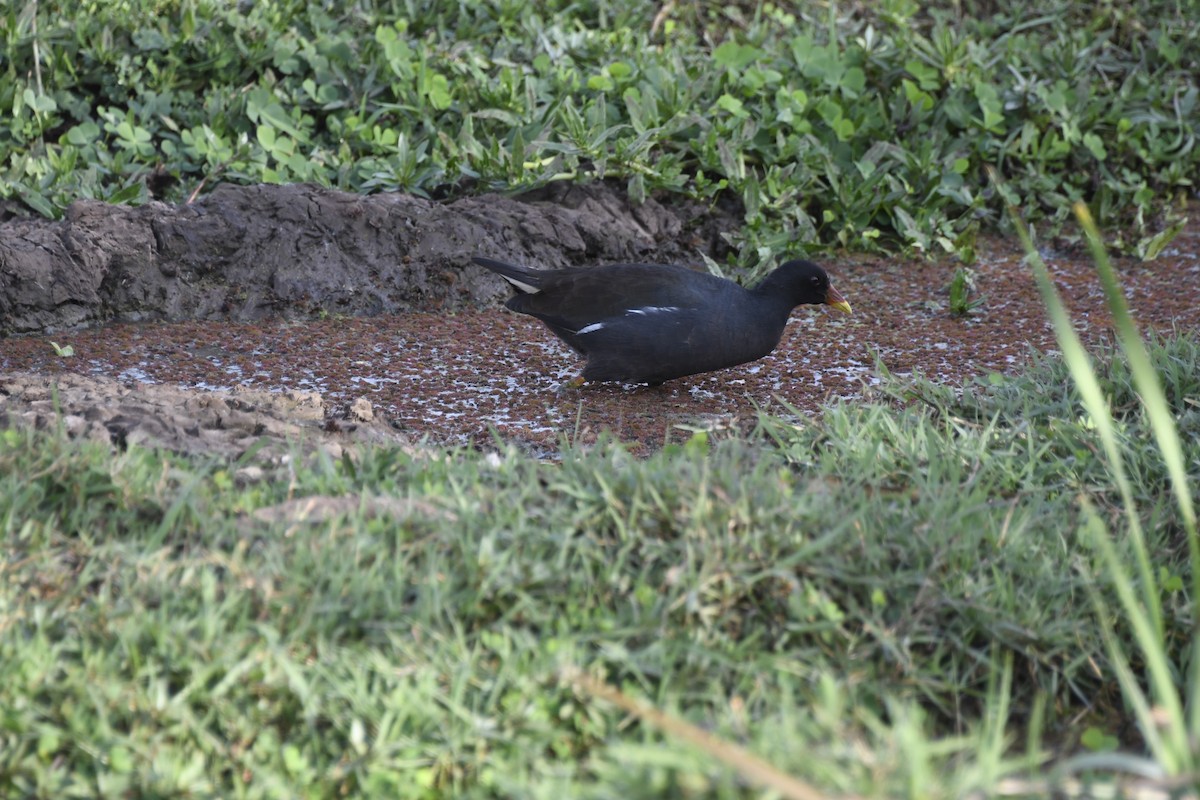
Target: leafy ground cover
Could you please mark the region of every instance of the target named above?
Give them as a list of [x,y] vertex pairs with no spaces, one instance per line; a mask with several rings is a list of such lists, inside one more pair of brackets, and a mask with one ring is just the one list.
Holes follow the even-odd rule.
[[[629,4],[621,2],[309,3],[110,2],[26,0],[0,12],[0,108],[13,109],[0,129],[0,192],[46,215],[57,215],[78,196],[142,203],[151,195],[179,202],[217,181],[315,182],[357,191],[405,191],[440,196],[492,188],[519,190],[562,179],[624,178],[633,198],[657,190],[743,206],[746,226],[731,237],[731,260],[765,268],[780,252],[833,245],[953,251],[969,258],[978,227],[1004,225],[1003,202],[1020,206],[1027,218],[1064,222],[1071,202],[1085,200],[1121,248],[1150,255],[1170,239],[1177,202],[1193,188],[1196,175],[1200,17],[1193,2],[1102,3],[1091,8],[1042,0],[1003,11],[985,3],[922,4],[901,0],[872,4]],[[1002,192],[989,189],[987,165],[1008,179]]]
[[[1118,521],[1124,507],[1061,361],[1047,358],[1020,376],[980,381],[961,395],[922,380],[888,384],[893,403],[833,405],[820,425],[793,427],[765,415],[751,438],[697,437],[640,460],[615,443],[565,450],[562,464],[541,463],[513,452],[365,450],[353,458],[316,461],[243,486],[228,462],[189,461],[136,447],[118,455],[53,434],[9,429],[0,436],[0,514],[5,552],[0,639],[0,787],[21,796],[380,796],[747,796],[735,772],[590,695],[564,677],[576,668],[745,746],[785,771],[836,793],[960,797],[970,790],[992,791],[998,777],[1059,766],[1062,781],[1075,771],[1063,754],[1139,747],[1092,596],[1098,594],[1117,639],[1136,652],[1100,551],[1083,530],[1081,501]],[[1163,640],[1174,663],[1186,662],[1192,628],[1183,527],[1125,359],[1110,353],[1098,374],[1113,406],[1162,605]],[[1200,478],[1200,344],[1187,336],[1156,344],[1151,355],[1179,427],[1192,482]],[[1128,539],[1112,545],[1132,560]]]

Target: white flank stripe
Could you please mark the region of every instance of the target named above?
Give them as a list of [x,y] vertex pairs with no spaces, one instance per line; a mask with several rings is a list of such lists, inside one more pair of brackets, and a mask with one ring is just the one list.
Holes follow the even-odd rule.
[[674,312],[681,310],[677,307],[671,306],[665,307],[653,306],[639,308],[626,310],[625,315],[646,315],[655,313]]
[[593,323],[582,328],[577,331],[579,335],[591,333],[603,329],[605,324],[601,323]]

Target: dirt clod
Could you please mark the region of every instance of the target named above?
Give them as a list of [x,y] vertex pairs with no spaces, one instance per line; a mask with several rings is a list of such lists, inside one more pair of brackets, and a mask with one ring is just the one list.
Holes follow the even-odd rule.
[[562,184],[518,198],[489,194],[440,203],[399,193],[361,196],[310,185],[221,186],[192,205],[174,206],[155,201],[135,208],[90,200],[76,201],[61,221],[17,217],[0,223],[0,334],[52,332],[110,321],[255,320],[271,317],[308,318],[329,313],[361,315],[456,308],[491,301],[507,293],[501,280],[469,262],[472,255],[487,254],[541,267],[623,260],[696,261],[695,217],[710,227],[730,222],[721,212],[667,207],[652,198],[634,209],[623,191],[606,184],[577,186]]
[[[54,376],[27,374],[0,374],[0,428],[20,425],[46,431],[61,423],[70,437],[100,442],[122,451],[134,444],[177,452],[237,459],[253,449],[254,461],[277,464],[294,450],[309,451],[319,447],[337,456],[346,445],[357,443],[389,443],[408,446],[408,439],[385,424],[356,424],[349,430],[326,431],[326,407],[317,393],[298,391],[279,393],[239,388],[229,392],[189,389],[176,386],[121,382],[112,378],[65,373]],[[248,472],[240,477],[252,483],[258,473]]]

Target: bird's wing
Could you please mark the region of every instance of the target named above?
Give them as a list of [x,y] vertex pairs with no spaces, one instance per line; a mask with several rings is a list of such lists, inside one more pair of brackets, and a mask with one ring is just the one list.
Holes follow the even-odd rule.
[[593,268],[546,271],[540,277],[541,290],[533,294],[520,295],[509,300],[509,307],[570,330],[578,330],[587,326],[628,315],[653,314],[662,309],[689,309],[712,304],[714,284],[725,292],[725,281],[681,267],[652,266],[637,264],[619,264]]

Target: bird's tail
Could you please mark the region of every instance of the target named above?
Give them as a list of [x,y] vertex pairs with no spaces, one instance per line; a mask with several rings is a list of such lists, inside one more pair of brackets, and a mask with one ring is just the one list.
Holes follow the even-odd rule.
[[502,276],[519,291],[530,294],[536,293],[541,290],[541,280],[537,270],[530,270],[493,259],[478,256],[471,259],[477,264]]

